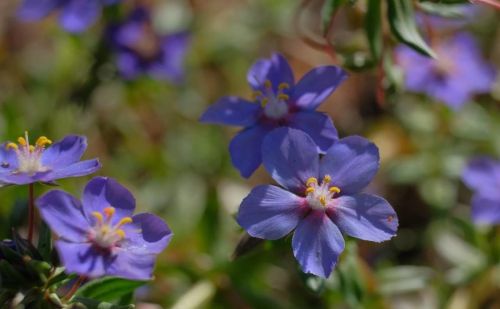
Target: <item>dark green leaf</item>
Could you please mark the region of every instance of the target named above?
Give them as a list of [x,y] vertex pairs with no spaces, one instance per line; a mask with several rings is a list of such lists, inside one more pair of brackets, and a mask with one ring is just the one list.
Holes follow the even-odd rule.
[[383,43],[382,39],[381,22],[381,12],[382,0],[369,0],[368,5],[367,12],[365,18],[365,30],[372,55],[373,59],[378,62],[381,56]]
[[232,258],[233,260],[238,258],[250,252],[260,246],[265,241],[262,239],[252,237],[246,233],[241,237],[241,238],[236,247],[233,253]]
[[50,229],[44,221],[40,226],[39,234],[39,238],[37,248],[40,254],[45,261],[51,261],[51,231]]
[[415,20],[412,1],[404,0],[388,0],[388,17],[391,30],[394,35],[402,42],[424,55],[432,57],[435,57],[435,54],[420,35]]
[[132,309],[136,307],[132,304],[128,305],[115,305],[111,303],[107,302],[103,302],[92,299],[81,297],[75,297],[75,303],[72,308],[78,308],[80,307],[76,307],[78,303],[85,305],[88,309]]
[[141,286],[146,283],[143,281],[135,281],[112,277],[107,277],[95,280],[88,283],[79,289],[76,295],[82,297],[94,299],[101,301],[112,301],[117,300],[126,295],[132,292],[137,288]]

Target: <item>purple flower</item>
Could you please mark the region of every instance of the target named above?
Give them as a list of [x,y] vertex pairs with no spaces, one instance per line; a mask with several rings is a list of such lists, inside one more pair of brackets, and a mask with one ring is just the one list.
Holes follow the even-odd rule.
[[484,157],[478,157],[471,160],[466,167],[463,172],[462,178],[464,183],[474,192],[471,203],[472,203],[472,218],[475,223],[482,224],[496,224],[500,223],[500,161],[496,161],[490,158]]
[[37,21],[47,16],[53,11],[61,9],[60,23],[65,30],[69,32],[78,33],[83,31],[96,22],[101,13],[102,6],[116,3],[121,0],[23,0],[23,1],[18,11],[18,17],[25,21]]
[[121,75],[127,79],[134,79],[143,74],[147,74],[156,79],[164,80],[168,80],[175,83],[181,83],[184,77],[184,60],[189,45],[190,37],[187,32],[182,32],[166,35],[159,35],[153,28],[150,12],[144,8],[139,7],[133,11],[125,22],[110,27],[108,33],[108,39],[112,46],[116,52],[116,57],[117,65]]
[[433,47],[437,55],[437,59],[432,59],[421,55],[406,46],[400,46],[396,51],[399,62],[405,72],[405,83],[408,90],[416,92],[422,92],[446,104],[455,109],[459,108],[468,101],[477,93],[485,93],[491,90],[495,77],[495,72],[492,66],[491,66],[484,61],[476,42],[471,35],[463,33],[453,37],[446,41],[441,41]]
[[341,232],[360,239],[378,242],[387,240],[396,234],[398,220],[396,213],[387,201],[380,197],[359,192],[368,185],[377,172],[379,165],[379,156],[377,147],[364,138],[357,136],[346,137],[335,142],[320,160],[314,141],[304,132],[288,128],[278,128],[264,139],[262,150],[264,165],[271,175],[284,189],[271,185],[258,186],[243,200],[236,220],[251,236],[271,240],[282,238],[294,230],[292,241],[294,255],[305,272],[326,278],[330,275],[344,247],[344,241]]
[[40,197],[37,201],[37,205],[44,220],[59,237],[55,244],[62,262],[68,273],[75,273],[93,278],[107,275],[139,280],[151,279],[156,257],[168,244],[172,236],[172,232],[163,220],[152,214],[144,213],[133,215],[135,207],[135,199],[129,191],[111,178],[101,177],[94,177],[85,188],[81,202],[71,195],[61,190],[53,190]]
[[97,159],[79,161],[87,147],[87,140],[84,136],[69,135],[47,148],[45,148],[53,142],[44,136],[39,137],[34,145],[30,145],[28,134],[26,131],[25,136],[18,138],[18,144],[10,142],[4,144],[0,146],[0,183],[4,184],[28,184],[38,182],[44,182],[49,183],[62,178],[75,177],[87,175],[93,173],[98,170],[101,166]]
[[315,110],[340,84],[347,76],[346,72],[335,66],[322,66],[309,71],[296,85],[291,68],[283,56],[275,53],[270,59],[261,59],[255,62],[248,72],[247,79],[254,92],[254,100],[250,101],[242,98],[232,96],[224,97],[211,106],[200,118],[201,122],[245,127],[233,139],[229,147],[233,165],[238,169],[243,177],[247,178],[255,171],[262,162],[261,149],[262,142],[268,133],[277,127],[289,127],[299,129],[309,134],[318,146],[320,151],[326,151],[339,136],[330,118],[326,115]]

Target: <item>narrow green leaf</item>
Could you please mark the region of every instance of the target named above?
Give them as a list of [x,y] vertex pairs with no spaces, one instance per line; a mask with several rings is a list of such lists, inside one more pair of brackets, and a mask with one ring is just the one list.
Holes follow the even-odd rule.
[[40,254],[45,261],[51,261],[51,241],[52,243],[51,235],[51,231],[50,229],[45,222],[42,222],[39,232],[39,238],[37,246],[37,248]]
[[424,55],[432,57],[436,57],[433,51],[427,44],[421,36],[417,28],[415,20],[412,1],[404,0],[388,0],[388,17],[391,30],[394,35],[402,42]]
[[321,10],[322,26],[322,30],[325,35],[328,30],[329,25],[333,17],[334,12],[346,1],[344,0],[325,0],[325,1]]
[[426,2],[422,2],[418,5],[423,11],[430,14],[453,19],[457,19],[466,17],[466,13],[467,11],[463,4],[448,4],[440,3]]
[[382,42],[381,19],[381,8],[382,4],[381,0],[369,0],[368,5],[367,12],[365,18],[365,30],[367,37],[371,53],[374,60],[378,62],[381,56],[382,50]]
[[132,304],[128,305],[117,305],[107,302],[103,302],[92,299],[81,297],[75,297],[75,302],[71,308],[80,308],[76,306],[78,305],[76,304],[82,304],[86,306],[87,308],[92,309],[132,309],[136,307]]
[[101,301],[112,301],[117,300],[132,292],[137,288],[145,284],[145,281],[135,281],[112,277],[107,277],[95,280],[88,283],[81,287],[76,294],[77,296],[94,299]]

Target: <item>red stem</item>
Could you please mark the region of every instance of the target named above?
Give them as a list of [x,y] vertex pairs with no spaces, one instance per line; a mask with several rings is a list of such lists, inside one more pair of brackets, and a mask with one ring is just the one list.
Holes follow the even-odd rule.
[[84,281],[85,281],[86,277],[82,275],[80,275],[71,288],[66,294],[63,298],[63,299],[67,301],[71,299],[71,298],[76,292]]
[[500,10],[500,2],[499,2],[495,0],[470,0],[470,2],[474,4],[474,3],[478,3],[491,6],[496,9],[499,10]]
[[34,212],[35,214],[34,205],[34,184],[32,183],[30,184],[29,185],[29,194],[28,215],[28,242],[32,243],[33,239],[34,227]]

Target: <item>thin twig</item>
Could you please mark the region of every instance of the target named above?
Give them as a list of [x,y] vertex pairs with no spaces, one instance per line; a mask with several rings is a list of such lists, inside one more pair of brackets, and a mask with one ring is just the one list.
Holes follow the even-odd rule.
[[32,244],[33,239],[34,229],[34,211],[35,213],[34,206],[34,184],[32,183],[30,184],[29,185],[29,190],[28,219],[28,242]]

